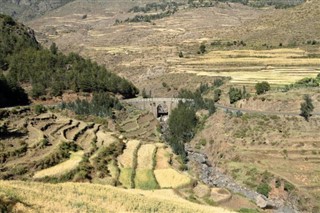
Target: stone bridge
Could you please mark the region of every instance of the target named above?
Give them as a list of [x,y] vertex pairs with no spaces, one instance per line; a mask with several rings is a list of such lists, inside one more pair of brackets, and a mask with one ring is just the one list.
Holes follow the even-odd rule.
[[174,108],[178,106],[179,101],[186,102],[193,102],[193,100],[192,99],[172,98],[143,98],[145,99],[140,98],[136,98],[134,99],[128,99],[120,101],[123,103],[126,103],[134,106],[142,110],[147,110],[152,113],[153,113],[156,118],[157,118],[164,116],[168,116]]

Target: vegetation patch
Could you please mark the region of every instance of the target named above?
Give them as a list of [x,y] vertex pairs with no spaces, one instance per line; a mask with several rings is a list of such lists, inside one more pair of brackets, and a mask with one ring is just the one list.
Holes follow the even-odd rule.
[[50,177],[55,176],[53,177],[58,177],[73,170],[77,168],[79,164],[82,160],[84,153],[83,151],[77,151],[79,152],[75,152],[71,153],[70,159],[62,163],[56,165],[52,167],[36,172],[33,178],[37,179],[46,177],[46,176]]
[[158,189],[159,187],[158,183],[157,182],[153,173],[153,170],[149,169],[136,169],[135,178],[135,188],[141,189],[148,190]]
[[132,188],[132,177],[134,173],[133,174],[134,169],[130,168],[121,168],[120,166],[120,172],[119,181],[124,187],[128,188]]

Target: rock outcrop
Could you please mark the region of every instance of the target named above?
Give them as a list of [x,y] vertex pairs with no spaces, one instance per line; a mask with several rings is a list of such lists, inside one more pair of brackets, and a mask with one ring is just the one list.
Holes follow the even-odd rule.
[[253,190],[241,185],[234,180],[229,176],[221,172],[222,171],[218,168],[210,165],[205,154],[193,151],[190,147],[186,147],[188,154],[188,158],[190,163],[197,166],[199,170],[199,176],[200,180],[209,185],[215,187],[225,188],[229,190],[234,193],[238,193],[255,202],[257,206],[263,209],[274,209],[275,213],[285,212],[288,213],[298,213],[297,209],[292,205],[287,204],[274,200],[269,199],[263,195],[260,194]]

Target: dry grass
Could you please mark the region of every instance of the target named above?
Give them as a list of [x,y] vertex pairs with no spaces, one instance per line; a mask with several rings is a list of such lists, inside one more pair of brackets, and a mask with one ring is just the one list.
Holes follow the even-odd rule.
[[188,177],[188,176],[181,173],[173,169],[169,168],[170,169],[158,169],[154,170],[155,177],[161,188],[178,188],[187,185],[191,182],[191,178]]
[[129,140],[126,144],[126,148],[121,156],[118,157],[118,162],[120,167],[128,168],[132,168],[133,166],[134,154],[139,146],[141,142],[138,140]]
[[25,212],[66,212],[70,213],[77,212],[171,212],[178,212],[189,213],[197,212],[226,213],[231,211],[216,207],[205,206],[189,202],[179,197],[171,190],[157,190],[153,191],[133,190],[128,190],[107,186],[84,183],[72,183],[50,184],[16,181],[0,181],[0,193],[8,194],[16,196],[29,205],[29,207],[21,205],[14,210]]
[[142,145],[138,151],[137,168],[138,169],[152,169],[153,165],[153,155],[156,150],[156,146],[152,144],[144,144],[146,145]]
[[156,165],[155,169],[166,169],[170,168],[169,159],[170,161],[170,154],[166,149],[162,148],[158,148],[156,155]]
[[108,132],[98,131],[96,135],[97,137],[97,142],[102,145],[104,146],[108,146],[113,143],[117,141],[117,139],[113,136],[112,135],[113,133],[112,132]]
[[75,152],[71,153],[70,159],[64,162],[52,167],[36,172],[33,178],[43,178],[47,176],[52,177],[57,177],[62,175],[70,171],[71,171],[77,167],[81,161],[84,154],[84,151],[77,151],[79,152]]

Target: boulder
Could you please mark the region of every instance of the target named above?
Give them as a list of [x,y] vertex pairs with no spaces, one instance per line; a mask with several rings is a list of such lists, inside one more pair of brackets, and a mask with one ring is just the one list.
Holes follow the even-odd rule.
[[262,195],[258,195],[256,198],[256,203],[258,207],[264,209],[262,208],[266,208],[268,204],[268,200],[263,196]]

